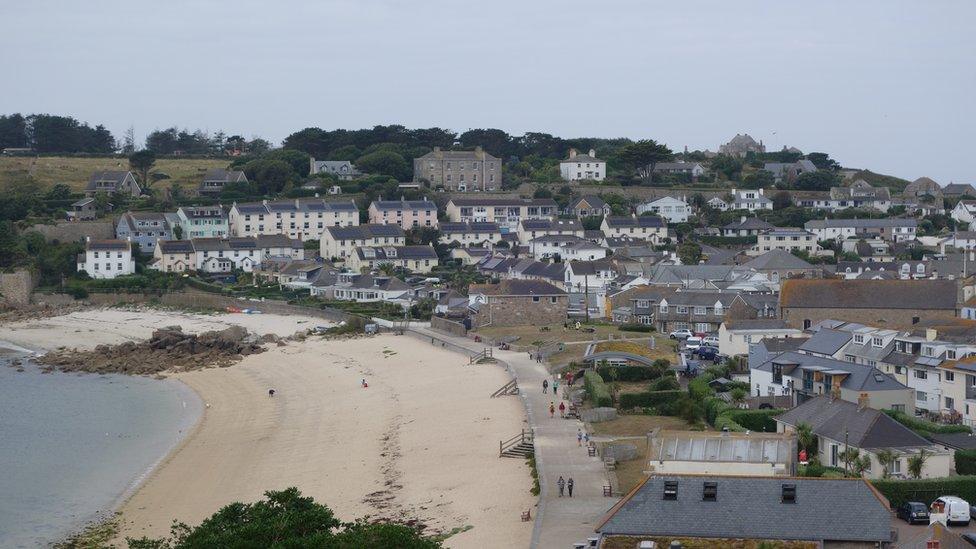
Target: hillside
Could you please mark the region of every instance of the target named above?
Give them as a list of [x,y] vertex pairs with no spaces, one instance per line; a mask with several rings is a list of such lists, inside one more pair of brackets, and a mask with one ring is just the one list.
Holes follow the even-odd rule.
[[892,194],[902,192],[910,182],[906,180],[893,176],[874,173],[869,170],[860,170],[853,175],[851,180],[862,179],[871,185],[877,187],[889,187]]
[[[127,159],[120,157],[101,157],[95,158],[63,157],[54,156],[50,157],[0,157],[0,186],[30,173],[43,189],[58,183],[68,184],[75,192],[83,190],[91,174],[96,171],[105,170],[128,170]],[[161,181],[156,185],[167,186],[172,182],[188,185],[197,185],[208,168],[225,168],[230,162],[226,159],[180,159],[160,159],[156,161],[155,171],[167,174],[172,179]]]

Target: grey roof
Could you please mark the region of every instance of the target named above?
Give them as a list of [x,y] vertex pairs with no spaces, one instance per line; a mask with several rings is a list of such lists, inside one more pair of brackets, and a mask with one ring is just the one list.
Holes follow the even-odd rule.
[[108,239],[104,239],[100,240],[90,240],[86,241],[86,250],[125,250],[130,249],[131,244],[128,240]]
[[731,319],[725,322],[727,328],[731,330],[776,330],[789,329],[790,327],[783,319],[758,318],[756,319]]
[[557,203],[552,199],[532,199],[510,198],[453,198],[449,201],[457,206],[497,206],[501,207],[508,206],[546,206],[554,208],[558,207]]
[[349,175],[361,175],[361,172],[349,161],[320,161],[316,160],[314,163],[314,172],[319,173],[325,172],[330,174]]
[[852,335],[850,331],[837,330],[826,328],[822,328],[815,333],[799,348],[802,351],[831,355],[836,353],[851,341]]
[[581,237],[571,234],[546,234],[541,236],[530,239],[530,242],[535,243],[547,243],[545,242],[561,243],[565,245],[568,245],[572,243],[589,242]]
[[603,209],[606,205],[605,201],[596,196],[588,195],[587,196],[583,196],[577,199],[571,204],[570,209],[572,210],[579,209],[581,202],[586,201],[590,209]]
[[638,217],[628,216],[607,216],[605,220],[609,228],[625,228],[629,227],[656,228],[665,227],[666,225],[662,218],[652,215],[643,215]]
[[742,265],[745,267],[760,270],[787,269],[814,269],[813,265],[787,251],[776,249],[765,253]]
[[576,260],[569,262],[569,266],[575,275],[595,275],[599,272],[606,271],[613,271],[614,269],[613,263],[610,260],[602,259],[601,260],[589,261],[580,261]]
[[972,450],[976,450],[976,435],[969,433],[932,433],[928,436],[935,442],[944,446],[955,449]]
[[404,238],[405,234],[402,228],[396,224],[365,224],[363,225],[342,227],[338,226],[326,227],[326,231],[336,240],[362,240],[379,237],[395,237]]
[[791,279],[784,282],[781,290],[780,307],[827,308],[917,309],[924,310],[955,310],[957,301],[957,292],[956,281],[927,279],[917,280],[855,280],[821,279]]
[[814,434],[837,441],[847,441],[854,447],[868,449],[929,447],[932,443],[882,412],[871,408],[860,409],[858,404],[842,400],[821,396],[810,399],[796,407],[776,417],[777,421],[794,426],[800,423],[805,423],[811,426]]
[[971,196],[976,196],[976,190],[971,184],[961,184],[952,183],[945,185],[942,189],[944,195],[954,196],[967,194]]
[[906,386],[876,368],[865,365],[791,351],[786,351],[779,354],[757,367],[760,371],[772,371],[772,365],[795,366],[801,370],[825,371],[829,370],[842,371],[849,374],[843,377],[841,384],[843,388],[855,391],[890,391],[907,390]]
[[254,237],[257,246],[261,248],[280,247],[289,247],[295,249],[299,249],[303,248],[303,244],[301,240],[291,238],[284,234],[261,234]]
[[218,205],[219,206],[182,206],[178,209],[183,212],[185,216],[189,219],[220,218],[227,218],[227,213],[225,209]]
[[98,182],[111,182],[116,186],[120,185],[131,172],[127,171],[99,171],[92,174],[86,187],[86,190],[96,190]]
[[654,165],[654,171],[692,171],[696,165],[697,166],[701,167],[701,164],[697,162],[659,162]]
[[439,229],[442,234],[463,233],[499,233],[500,231],[498,224],[485,222],[443,222],[439,224]]
[[567,293],[547,281],[535,280],[506,279],[496,284],[471,284],[469,287],[469,295],[475,294],[517,296],[563,296]]
[[520,225],[523,230],[534,231],[560,231],[564,230],[573,231],[583,231],[582,223],[576,219],[525,219],[520,221]]
[[157,240],[157,246],[161,253],[190,253],[194,252],[192,241],[188,240]]
[[394,200],[392,201],[374,201],[371,205],[379,210],[399,210],[403,209],[414,210],[437,211],[437,206],[433,201],[423,200],[402,200],[398,201]]
[[831,228],[843,228],[850,227],[862,229],[899,227],[917,227],[917,220],[914,218],[879,218],[877,219],[820,219],[807,221],[804,226],[807,230]]
[[[667,536],[761,540],[788,540],[890,542],[891,514],[886,503],[861,479],[842,479],[685,475],[656,475],[650,477],[610,511],[596,530],[604,535]],[[716,486],[716,501],[703,501],[703,482],[714,482]],[[795,503],[782,503],[783,484],[795,485],[796,493]],[[665,482],[677,482],[676,500],[664,500],[663,495]]]
[[742,221],[730,223],[721,228],[725,230],[767,230],[775,228],[772,224],[755,217],[751,217]]
[[319,198],[301,198],[288,200],[270,201],[265,201],[257,203],[243,203],[234,205],[240,213],[257,214],[277,212],[283,213],[294,212],[358,212],[358,208],[352,200],[329,202]]
[[248,181],[243,171],[235,170],[230,170],[219,168],[211,168],[206,173],[203,179],[204,182],[218,182],[227,183],[241,181]]
[[793,338],[763,338],[760,343],[770,353],[779,353],[798,350],[809,338],[804,337],[797,337]]
[[356,247],[357,256],[361,259],[373,260],[398,259],[418,260],[420,259],[437,260],[437,256],[436,252],[432,246],[418,245],[412,245],[408,246],[390,246],[368,247]]

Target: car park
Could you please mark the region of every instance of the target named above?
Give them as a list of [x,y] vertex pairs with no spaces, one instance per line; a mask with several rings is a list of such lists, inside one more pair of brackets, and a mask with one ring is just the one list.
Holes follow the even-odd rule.
[[918,502],[907,502],[898,507],[897,512],[897,517],[910,524],[928,524],[929,520],[929,514],[928,509],[924,503]]
[[702,360],[709,360],[715,362],[720,362],[722,358],[718,348],[710,345],[702,345],[695,350],[695,354]]
[[697,350],[702,344],[702,338],[696,336],[692,336],[684,340],[684,345],[686,349],[693,351]]
[[703,337],[703,344],[715,347],[719,347],[719,340],[717,336],[710,335]]

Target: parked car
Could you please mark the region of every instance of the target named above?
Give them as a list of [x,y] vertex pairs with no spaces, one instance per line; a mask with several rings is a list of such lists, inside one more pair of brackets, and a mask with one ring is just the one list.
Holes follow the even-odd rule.
[[956,496],[942,496],[935,500],[930,507],[930,515],[941,514],[945,514],[945,524],[957,524],[968,525],[970,521],[970,506],[968,502]]
[[692,336],[684,340],[684,344],[686,349],[693,351],[697,350],[702,344],[702,338],[696,336]]
[[685,329],[678,330],[672,331],[669,335],[670,339],[684,340],[690,337],[693,337],[694,335],[691,330]]
[[971,545],[976,546],[976,534],[972,533],[964,533],[960,535],[962,539]]
[[709,345],[702,345],[694,351],[701,360],[709,360],[715,362],[719,362],[722,358],[717,347]]
[[710,335],[703,338],[703,344],[711,346],[718,347],[719,345],[719,340],[717,336]]
[[925,524],[929,524],[929,516],[928,509],[923,502],[907,502],[898,507],[897,512],[897,517],[911,524],[920,523]]

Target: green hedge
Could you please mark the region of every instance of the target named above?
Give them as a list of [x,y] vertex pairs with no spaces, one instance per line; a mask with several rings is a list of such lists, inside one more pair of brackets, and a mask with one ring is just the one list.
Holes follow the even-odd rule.
[[747,410],[741,409],[729,409],[721,413],[720,417],[728,418],[737,424],[748,430],[758,432],[776,432],[776,421],[772,418],[784,412],[780,409]]
[[976,476],[970,475],[930,479],[910,480],[878,479],[869,481],[889,500],[892,507],[896,507],[908,501],[919,501],[927,504],[939,497],[945,495],[954,495],[970,502],[976,501]]
[[676,401],[684,395],[684,391],[680,390],[651,391],[638,393],[627,393],[619,395],[619,403],[621,409],[630,409],[639,407],[644,408],[656,408],[663,413],[666,410]]
[[737,246],[757,243],[757,236],[751,236],[729,237],[711,236],[696,236],[695,239],[700,243],[716,247],[733,246]]
[[955,466],[956,472],[960,475],[976,475],[976,450],[955,450]]
[[632,324],[623,324],[619,326],[619,331],[639,332],[646,333],[650,332],[654,332],[657,330],[654,326],[642,324],[630,323]]
[[600,407],[612,407],[613,404],[609,388],[604,382],[602,377],[595,371],[589,370],[584,373],[584,387],[587,394],[595,406]]
[[913,417],[901,411],[889,410],[884,410],[884,412],[897,421],[924,436],[928,433],[937,433],[941,434],[958,433],[972,433],[971,428],[963,425],[944,425],[938,424]]
[[732,409],[731,405],[730,405],[722,399],[718,397],[710,397],[704,400],[705,419],[708,423],[714,425],[717,418],[728,410]]
[[643,366],[603,366],[595,369],[605,381],[614,379],[612,372],[616,372],[616,381],[627,382],[647,381],[661,377],[663,373],[661,369]]

